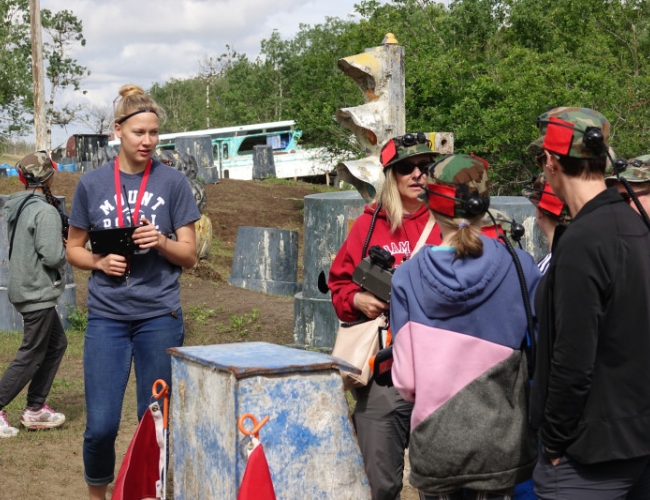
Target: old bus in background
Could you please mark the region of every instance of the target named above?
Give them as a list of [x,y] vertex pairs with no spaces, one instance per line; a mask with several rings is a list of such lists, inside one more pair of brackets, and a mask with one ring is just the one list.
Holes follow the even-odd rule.
[[[323,159],[323,152],[322,148],[305,149],[297,144],[303,132],[295,129],[294,120],[267,123],[200,130],[186,132],[163,134],[159,136],[158,148],[167,149],[175,149],[177,140],[182,139],[185,144],[188,139],[209,137],[212,145],[212,157],[213,165],[218,168],[219,177],[243,180],[253,179],[255,146],[266,146],[272,150],[275,177],[282,178],[317,176],[329,174],[336,165]],[[119,146],[119,140],[109,141],[109,145]]]

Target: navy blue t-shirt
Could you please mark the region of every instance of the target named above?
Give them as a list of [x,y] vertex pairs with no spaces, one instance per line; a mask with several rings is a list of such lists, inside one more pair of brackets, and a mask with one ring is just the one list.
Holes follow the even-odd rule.
[[[182,268],[171,263],[155,249],[138,250],[131,258],[129,286],[124,278],[117,279],[99,271],[93,271],[89,279],[87,306],[89,311],[109,319],[132,320],[149,318],[172,312],[180,307],[180,287],[178,282]],[[141,216],[147,217],[160,233],[167,235],[174,233],[177,229],[199,219],[200,215],[189,183],[184,174],[157,161],[153,161],[151,170],[138,215],[135,219],[138,225]],[[114,161],[82,176],[76,188],[70,218],[70,225],[85,230],[119,227],[114,176]],[[124,226],[130,225],[131,219],[130,210],[135,210],[136,202],[143,175],[120,172],[120,186]],[[128,194],[128,204],[124,198],[125,189]]]

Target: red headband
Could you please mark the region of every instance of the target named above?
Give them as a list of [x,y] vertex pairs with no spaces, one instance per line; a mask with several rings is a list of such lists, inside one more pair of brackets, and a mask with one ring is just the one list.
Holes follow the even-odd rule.
[[543,148],[554,152],[564,156],[568,156],[572,144],[574,129],[574,124],[554,117],[549,117],[544,139],[542,146]]
[[[450,197],[456,197],[456,190],[454,187],[435,184],[427,184],[428,194],[427,192],[429,208],[441,214],[451,217],[455,217],[455,200],[447,198]],[[442,196],[435,195],[436,192]]]
[[543,190],[540,194],[540,199],[538,204],[538,208],[545,210],[558,217],[559,217],[562,211],[564,204],[553,192],[548,182],[545,185]]

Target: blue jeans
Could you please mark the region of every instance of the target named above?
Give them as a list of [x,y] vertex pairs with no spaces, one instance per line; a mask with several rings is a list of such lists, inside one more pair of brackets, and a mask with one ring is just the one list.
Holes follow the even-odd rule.
[[124,396],[133,360],[135,368],[137,397],[137,414],[140,421],[151,402],[153,383],[160,378],[164,379],[171,388],[171,364],[170,355],[166,353],[166,348],[182,346],[184,338],[183,312],[179,309],[173,313],[141,320],[113,320],[89,312],[84,347],[84,377],[87,420],[84,434],[83,455],[86,482],[91,486],[103,486],[113,481],[115,473],[115,440],[118,432]]

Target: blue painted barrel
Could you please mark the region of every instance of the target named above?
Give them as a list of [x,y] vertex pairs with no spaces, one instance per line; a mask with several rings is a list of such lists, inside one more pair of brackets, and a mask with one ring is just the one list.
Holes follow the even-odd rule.
[[252,179],[265,179],[271,177],[276,177],[276,172],[272,147],[267,145],[253,145],[253,160]]
[[18,176],[18,169],[14,168],[7,164],[0,164],[0,177],[9,177]]
[[349,229],[356,219],[363,211],[365,202],[356,190],[314,194],[305,197],[304,217],[303,272],[303,291],[295,295],[294,308],[294,346],[332,349],[339,326],[339,321],[332,306],[330,293],[322,294],[318,288],[318,278],[321,272],[327,277],[334,258],[348,235]]
[[294,296],[303,286],[297,281],[298,261],[298,232],[285,229],[239,226],[229,282],[233,285],[238,287],[275,295]]
[[284,500],[370,500],[370,492],[338,370],[351,368],[340,360],[324,354],[259,342],[245,343],[175,348],[169,350],[172,356],[171,434],[172,442],[171,465],[175,500],[236,500],[246,467],[246,448],[249,441],[237,428],[238,419],[248,412],[260,420],[269,415],[269,420],[259,433],[268,463],[277,498]]
[[[5,218],[4,207],[10,195],[0,195],[0,331],[23,331],[22,315],[15,310],[8,297],[9,269],[9,261],[8,257],[9,249],[9,238],[7,230],[7,222]],[[72,266],[66,264],[63,278],[65,281],[65,288],[63,293],[58,299],[56,308],[64,328],[68,328],[69,324],[68,315],[76,309],[76,285],[74,282]],[[65,198],[57,197],[62,203],[62,209],[65,210]]]

